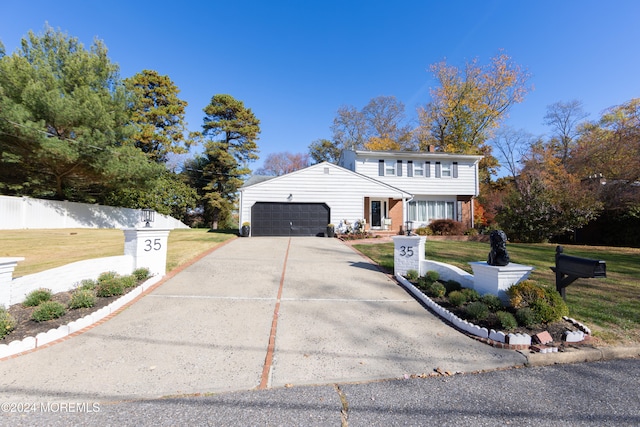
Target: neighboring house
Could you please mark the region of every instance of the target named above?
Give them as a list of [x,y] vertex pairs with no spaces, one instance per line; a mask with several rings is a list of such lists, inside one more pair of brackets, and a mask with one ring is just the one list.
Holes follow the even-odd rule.
[[458,155],[443,153],[432,153],[369,151],[344,151],[337,165],[325,162],[281,176],[266,180],[262,177],[252,177],[240,190],[239,223],[250,222],[252,236],[281,235],[321,235],[326,232],[326,225],[331,223],[338,227],[341,222],[365,220],[367,231],[386,230],[398,233],[402,232],[407,221],[412,221],[412,229],[426,225],[432,220],[448,218],[461,221],[469,227],[473,227],[473,210],[472,199],[479,194],[478,163],[482,156]]

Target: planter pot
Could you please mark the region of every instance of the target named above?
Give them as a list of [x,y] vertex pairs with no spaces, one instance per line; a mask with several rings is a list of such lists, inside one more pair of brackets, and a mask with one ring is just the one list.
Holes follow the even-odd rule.
[[333,227],[327,227],[326,233],[327,235],[327,237],[331,238],[335,237],[335,228]]
[[248,237],[250,234],[250,226],[243,225],[240,230],[240,235],[243,237]]

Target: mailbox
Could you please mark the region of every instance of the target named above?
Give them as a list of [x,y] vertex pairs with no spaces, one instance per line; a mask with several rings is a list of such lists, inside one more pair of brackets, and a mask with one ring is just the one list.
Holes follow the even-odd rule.
[[601,260],[597,260],[572,256],[564,255],[562,246],[557,246],[556,251],[556,266],[551,268],[556,274],[556,289],[565,299],[565,288],[579,278],[606,278],[606,262]]

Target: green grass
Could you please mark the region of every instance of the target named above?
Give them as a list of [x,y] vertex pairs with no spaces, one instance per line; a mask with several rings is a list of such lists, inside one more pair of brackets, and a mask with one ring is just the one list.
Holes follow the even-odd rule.
[[[607,279],[579,279],[566,288],[567,303],[570,310],[570,316],[587,324],[602,342],[625,343],[640,343],[640,249],[632,248],[580,246],[564,245],[564,253],[568,255],[597,259],[606,261]],[[481,242],[439,241],[430,241],[427,238],[425,258],[454,265],[468,272],[472,272],[469,262],[486,260],[490,249],[489,244]],[[528,265],[536,267],[529,278],[555,288],[555,275],[550,269],[555,263],[555,244],[522,244],[510,243],[507,247],[511,262]],[[393,270],[393,243],[353,245],[354,247],[389,271]]]
[[[0,230],[0,257],[25,257],[24,261],[19,262],[14,272],[14,277],[31,274],[57,267],[70,263],[87,259],[121,255],[124,253],[124,235],[121,230],[107,229],[51,229],[47,230]],[[167,272],[175,268],[229,239],[234,238],[235,234],[224,231],[216,232],[209,232],[205,229],[177,229],[170,232],[168,242],[167,265]]]

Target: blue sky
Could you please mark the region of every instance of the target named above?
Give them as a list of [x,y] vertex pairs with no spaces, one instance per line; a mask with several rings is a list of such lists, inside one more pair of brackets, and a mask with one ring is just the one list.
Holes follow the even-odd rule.
[[270,152],[307,152],[310,142],[322,138],[331,139],[331,124],[338,108],[346,104],[360,108],[376,96],[394,96],[405,104],[408,117],[416,118],[416,108],[429,102],[429,88],[436,84],[428,70],[429,65],[446,59],[449,64],[461,67],[474,58],[485,64],[502,49],[532,74],[533,91],[511,110],[507,125],[541,135],[549,130],[542,124],[547,105],[559,101],[581,100],[593,120],[605,109],[640,96],[640,2],[635,0],[594,1],[590,0],[380,1],[280,1],[177,1],[3,0],[0,9],[0,39],[11,54],[30,29],[40,34],[46,23],[80,39],[88,49],[95,37],[106,42],[111,60],[119,64],[123,79],[147,68],[169,76],[180,89],[180,97],[188,103],[186,119],[191,130],[200,130],[205,108],[214,94],[226,93],[244,102],[261,121],[260,160],[251,166],[256,170]]

